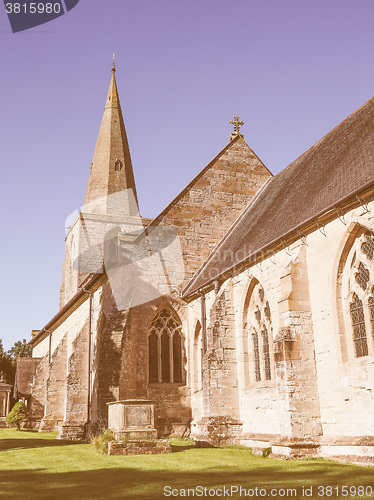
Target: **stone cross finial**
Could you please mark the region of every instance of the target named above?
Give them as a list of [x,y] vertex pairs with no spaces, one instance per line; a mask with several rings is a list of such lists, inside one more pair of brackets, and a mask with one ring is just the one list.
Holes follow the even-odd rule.
[[112,72],[115,72],[116,71],[115,64],[115,54],[113,54],[113,59]]
[[231,125],[234,125],[234,132],[231,132],[230,137],[230,141],[232,141],[236,137],[240,136],[243,140],[245,136],[240,133],[240,128],[243,124],[244,126],[244,122],[238,120],[240,119],[236,116],[233,116],[235,117],[231,120],[230,121]]
[[240,132],[240,127],[244,125],[244,122],[239,120],[238,116],[235,116],[230,122],[230,124],[234,125],[234,132],[237,134],[241,133]]

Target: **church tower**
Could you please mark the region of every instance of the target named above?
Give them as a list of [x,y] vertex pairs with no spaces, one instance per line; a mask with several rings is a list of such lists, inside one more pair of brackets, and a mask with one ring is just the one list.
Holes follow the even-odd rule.
[[142,220],[139,214],[138,201],[129,147],[115,77],[115,66],[113,61],[112,73],[102,120],[91,165],[90,173],[84,203],[73,223],[68,229],[67,233],[60,300],[60,308],[74,295],[86,277],[93,273],[100,273],[104,271],[105,249],[105,241],[112,235],[116,235],[120,232],[137,232],[142,226]]

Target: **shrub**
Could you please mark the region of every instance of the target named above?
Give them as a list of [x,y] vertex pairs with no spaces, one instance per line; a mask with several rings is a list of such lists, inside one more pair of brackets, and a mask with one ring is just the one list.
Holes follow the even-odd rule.
[[105,429],[102,433],[98,435],[93,437],[91,442],[92,444],[93,449],[98,452],[104,454],[106,454],[108,450],[108,443],[111,441],[115,440],[115,438],[113,432],[109,429]]
[[23,401],[19,401],[14,405],[12,409],[8,414],[5,421],[8,426],[13,427],[17,427],[18,430],[20,430],[21,426],[22,421],[23,422],[27,419],[28,413],[27,407]]
[[272,448],[270,447],[268,447],[264,449],[263,448],[262,455],[265,459],[266,458],[272,453]]

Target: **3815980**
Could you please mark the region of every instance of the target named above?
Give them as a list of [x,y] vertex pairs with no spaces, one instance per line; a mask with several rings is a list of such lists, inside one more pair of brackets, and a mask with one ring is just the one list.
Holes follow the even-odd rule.
[[43,3],[39,2],[23,3],[15,2],[17,3],[12,3],[8,2],[6,5],[6,10],[7,14],[59,14],[61,11],[61,4],[57,2],[53,3],[54,2]]

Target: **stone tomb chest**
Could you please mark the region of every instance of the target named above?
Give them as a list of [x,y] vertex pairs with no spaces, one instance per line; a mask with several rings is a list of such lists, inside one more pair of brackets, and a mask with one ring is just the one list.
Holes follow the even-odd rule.
[[114,433],[116,440],[131,439],[155,439],[158,433],[154,427],[154,403],[149,400],[122,400],[111,403],[108,403],[108,426]]
[[157,432],[154,426],[154,405],[153,401],[147,400],[122,400],[111,403],[108,403],[108,426],[115,436],[115,441],[109,443],[108,453],[112,455],[145,454],[167,453],[171,451],[171,446],[169,441],[157,439]]

